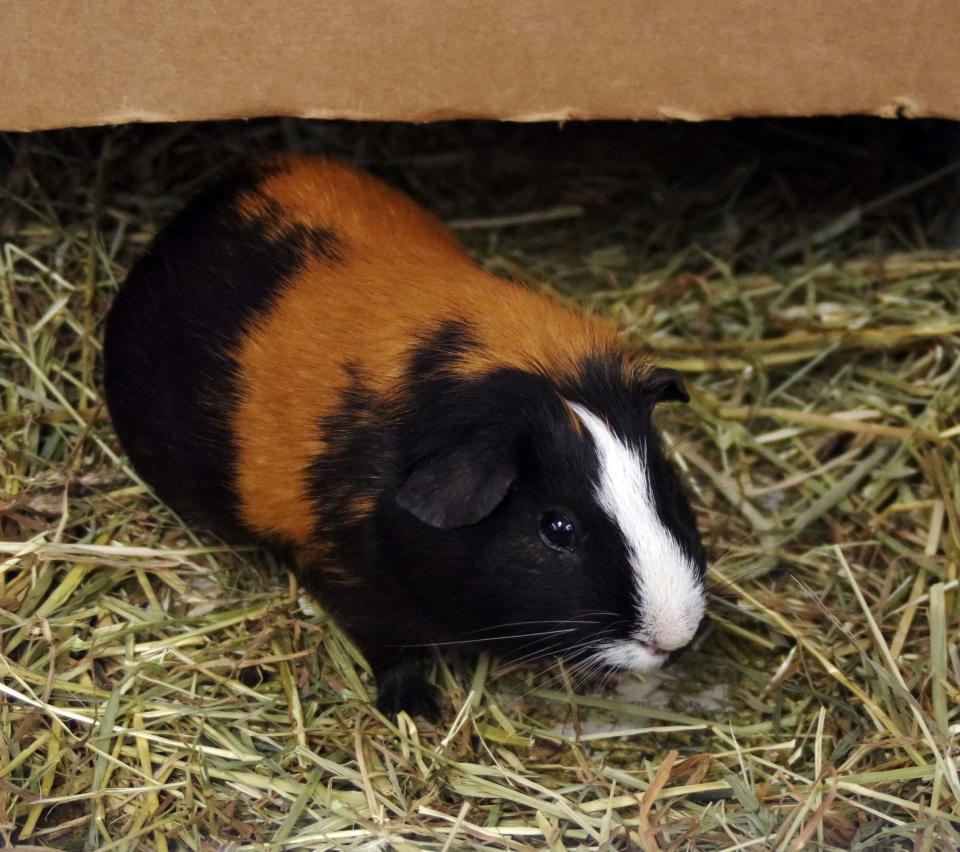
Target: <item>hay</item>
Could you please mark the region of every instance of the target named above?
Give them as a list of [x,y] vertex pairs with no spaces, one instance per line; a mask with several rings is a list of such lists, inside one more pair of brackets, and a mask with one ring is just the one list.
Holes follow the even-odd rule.
[[[6,137],[0,216],[0,651],[0,840],[63,849],[623,848],[770,849],[947,849],[960,844],[958,586],[960,562],[960,254],[933,250],[936,233],[951,233],[957,165],[944,151],[945,126],[842,122],[668,126],[515,127],[474,124],[422,128],[277,121],[236,125],[127,128]],[[565,297],[617,318],[629,339],[689,374],[694,403],[661,418],[672,452],[696,495],[701,525],[714,557],[710,624],[692,651],[654,682],[627,681],[615,693],[576,693],[563,670],[436,658],[433,673],[456,709],[438,726],[379,716],[365,664],[332,622],[306,601],[268,554],[230,548],[205,532],[188,530],[137,481],[121,457],[98,394],[99,339],[106,307],[133,258],[188,194],[242,156],[282,148],[344,153],[409,189],[453,223],[483,263],[497,272],[550,282]]]

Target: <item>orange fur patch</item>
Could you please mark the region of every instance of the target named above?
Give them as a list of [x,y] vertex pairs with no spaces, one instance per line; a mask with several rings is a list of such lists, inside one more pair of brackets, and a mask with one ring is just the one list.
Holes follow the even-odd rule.
[[360,494],[350,497],[347,507],[349,514],[358,520],[370,516],[374,511],[376,504],[376,496],[367,494]]

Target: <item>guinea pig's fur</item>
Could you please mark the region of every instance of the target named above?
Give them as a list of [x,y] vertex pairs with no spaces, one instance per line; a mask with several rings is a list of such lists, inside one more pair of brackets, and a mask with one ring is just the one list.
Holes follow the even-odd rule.
[[432,644],[491,648],[519,656],[559,655],[574,663],[620,670],[650,670],[691,640],[703,616],[705,556],[688,502],[659,444],[650,416],[658,401],[688,399],[680,376],[623,349],[613,326],[478,268],[449,231],[406,196],[358,170],[323,158],[283,157],[246,170],[199,198],[164,229],[128,277],[109,315],[105,344],[105,391],[117,433],[135,468],[167,504],[230,535],[245,535],[292,552],[300,580],[355,640],[376,674],[381,709],[436,715],[438,695],[417,670],[417,649]]

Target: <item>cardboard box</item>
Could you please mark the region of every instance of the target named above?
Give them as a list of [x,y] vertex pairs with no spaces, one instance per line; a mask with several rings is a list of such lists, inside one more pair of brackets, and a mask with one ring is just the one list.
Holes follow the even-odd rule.
[[677,118],[693,120],[762,115],[867,114],[960,117],[960,13],[952,0],[658,0],[245,0],[7,0],[0,21],[0,128],[18,130],[137,121],[162,121],[286,115],[424,121],[443,118],[478,117],[527,121],[590,118]]

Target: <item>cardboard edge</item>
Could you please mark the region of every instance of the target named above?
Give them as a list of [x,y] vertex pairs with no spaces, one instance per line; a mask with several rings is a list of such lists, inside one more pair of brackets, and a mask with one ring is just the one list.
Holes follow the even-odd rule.
[[681,121],[693,123],[708,121],[725,121],[741,118],[793,118],[819,116],[863,115],[886,119],[923,118],[952,120],[955,116],[928,109],[915,99],[907,96],[898,96],[872,109],[851,108],[847,111],[817,112],[748,108],[708,114],[701,114],[680,107],[662,106],[648,112],[633,114],[594,112],[574,107],[528,112],[501,114],[480,110],[448,108],[433,109],[415,113],[385,113],[335,108],[286,111],[268,108],[241,113],[227,111],[223,113],[181,114],[140,110],[128,110],[68,123],[28,123],[6,128],[5,132],[32,132],[71,127],[113,126],[131,123],[180,123],[188,121],[240,121],[284,117],[318,120],[391,121],[414,123],[430,123],[443,121],[480,120],[520,123],[563,123],[571,121],[608,120],[639,121]]

